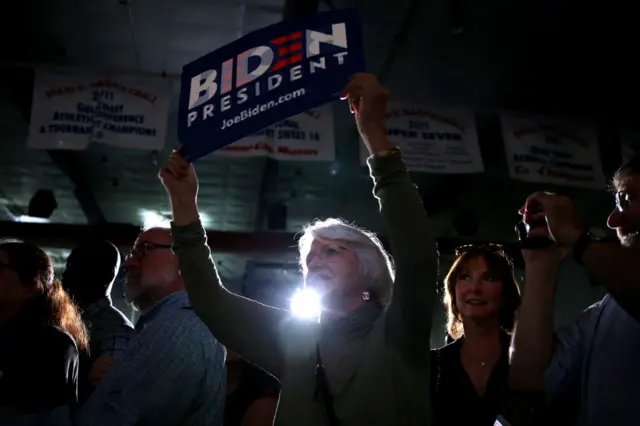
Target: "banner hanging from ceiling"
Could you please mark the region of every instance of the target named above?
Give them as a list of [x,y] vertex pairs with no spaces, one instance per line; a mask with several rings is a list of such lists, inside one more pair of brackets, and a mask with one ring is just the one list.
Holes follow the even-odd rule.
[[251,33],[183,67],[181,82],[178,123],[178,138],[183,148],[183,156],[192,161],[279,122],[337,99],[344,88],[350,75],[364,70],[364,54],[359,19],[356,10],[333,10],[294,21],[285,21]]
[[553,118],[507,112],[500,114],[510,177],[522,181],[600,189],[606,185],[600,159],[597,132],[596,128],[587,124],[557,120]]
[[335,161],[334,129],[332,109],[330,104],[292,117],[270,126],[218,150],[213,154],[218,156],[233,157],[266,157],[278,160],[289,161]]
[[34,149],[52,149],[85,150],[91,142],[125,148],[152,150],[159,150],[164,147],[168,114],[172,85],[168,79],[129,75],[105,75],[69,74],[38,69],[35,73],[33,100],[27,146]]
[[[433,108],[405,102],[391,101],[388,106],[387,118],[385,122],[389,141],[402,150],[404,160],[411,171],[439,174],[455,174],[478,173],[483,172],[484,168],[477,136],[473,111],[462,109]],[[360,158],[363,165],[369,155],[365,147],[361,144]]]

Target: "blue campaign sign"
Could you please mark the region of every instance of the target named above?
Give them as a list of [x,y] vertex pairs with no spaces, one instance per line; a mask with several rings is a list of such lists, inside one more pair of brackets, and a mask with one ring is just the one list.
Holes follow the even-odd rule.
[[345,86],[349,75],[364,71],[365,65],[361,28],[356,10],[336,10],[317,14],[299,20],[282,22],[253,32],[184,66],[182,72],[179,104],[178,135],[185,158],[192,161],[277,122],[336,99]]

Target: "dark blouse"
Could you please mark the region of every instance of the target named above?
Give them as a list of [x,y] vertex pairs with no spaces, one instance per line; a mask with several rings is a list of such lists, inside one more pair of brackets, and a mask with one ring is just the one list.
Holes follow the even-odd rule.
[[234,361],[241,364],[242,371],[238,388],[233,392],[227,396],[225,407],[224,420],[224,426],[240,426],[241,422],[251,405],[257,400],[264,397],[278,398],[279,394],[279,383],[273,378],[266,373],[254,366],[244,361]]
[[510,336],[504,333],[502,337],[502,353],[498,361],[495,365],[488,380],[485,393],[482,397],[478,395],[462,364],[460,354],[461,345],[464,337],[444,347],[431,351],[431,382],[432,394],[433,426],[463,425],[468,426],[493,426],[498,414],[501,413],[508,396],[508,360]]
[[22,413],[30,413],[58,406],[77,403],[78,353],[74,339],[60,328],[37,324],[27,319],[26,321],[12,321],[0,329],[0,407],[10,407]]

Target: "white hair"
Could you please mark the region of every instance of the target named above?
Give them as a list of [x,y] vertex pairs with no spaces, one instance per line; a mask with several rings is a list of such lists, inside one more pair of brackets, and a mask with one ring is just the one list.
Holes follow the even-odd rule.
[[381,306],[385,308],[390,304],[395,273],[391,257],[385,250],[381,242],[373,233],[337,218],[330,218],[325,220],[317,220],[308,224],[303,228],[301,237],[298,243],[300,262],[305,280],[308,271],[306,259],[310,251],[312,242],[317,238],[344,241],[350,243],[354,250],[358,259],[361,273],[368,290],[373,292]]

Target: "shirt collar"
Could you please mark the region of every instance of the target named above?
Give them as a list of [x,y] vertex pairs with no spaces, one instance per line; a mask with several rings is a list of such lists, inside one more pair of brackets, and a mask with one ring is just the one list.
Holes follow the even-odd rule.
[[84,311],[89,317],[93,316],[99,312],[104,309],[112,306],[112,301],[110,296],[105,296],[90,304],[87,307]]
[[136,324],[136,328],[137,328],[149,322],[163,311],[180,309],[183,308],[190,307],[188,296],[186,291],[182,290],[170,294],[166,296],[142,314]]

